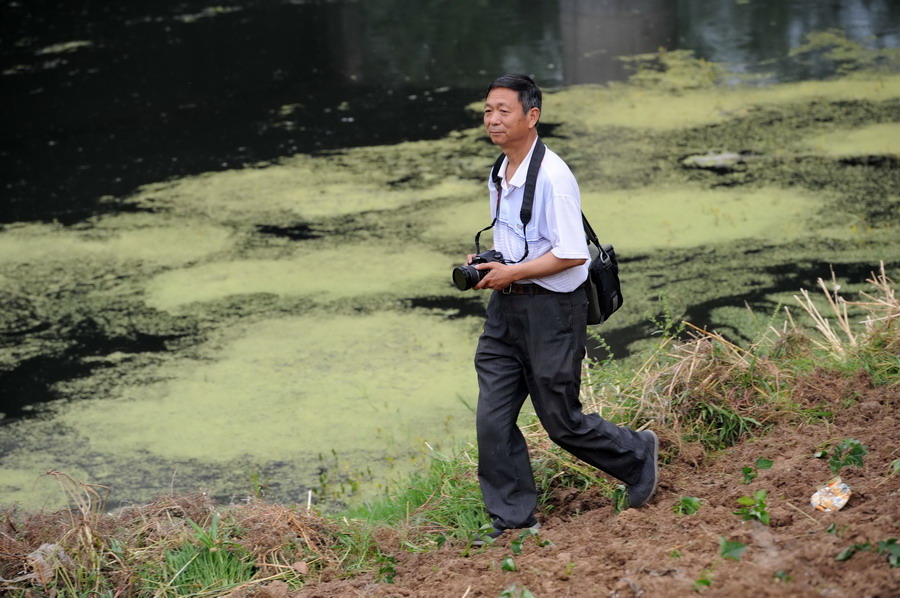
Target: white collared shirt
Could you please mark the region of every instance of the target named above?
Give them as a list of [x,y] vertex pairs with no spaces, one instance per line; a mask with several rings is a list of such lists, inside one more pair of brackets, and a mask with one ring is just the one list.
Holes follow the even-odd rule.
[[505,177],[509,158],[504,158],[500,168],[501,192],[497,216],[497,192],[491,179],[489,185],[491,217],[498,216],[493,233],[494,247],[509,261],[519,260],[524,254],[526,236],[528,240],[528,255],[524,261],[536,259],[549,251],[560,259],[587,259],[586,263],[546,277],[521,280],[520,283],[535,283],[556,292],[572,292],[588,278],[589,254],[582,221],[579,190],[576,179],[562,159],[547,148],[537,178],[531,219],[524,231],[520,215],[528,169],[534,149],[534,143],[529,153],[510,180]]

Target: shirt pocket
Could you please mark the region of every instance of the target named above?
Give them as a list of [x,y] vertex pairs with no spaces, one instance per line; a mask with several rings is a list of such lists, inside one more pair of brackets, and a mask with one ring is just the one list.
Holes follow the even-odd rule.
[[503,224],[517,236],[523,240],[527,238],[529,243],[537,242],[541,237],[539,230],[539,224],[533,214],[531,219],[527,226],[523,227],[518,210],[513,214],[508,202],[501,202],[500,211],[498,222]]
[[539,241],[542,238],[539,229],[538,223],[533,214],[531,220],[525,228],[525,236],[530,243]]
[[523,242],[526,238],[530,244],[536,242],[541,238],[538,214],[533,204],[532,210],[532,216],[527,226],[523,226],[521,219],[521,203],[516,196],[515,200],[511,199],[509,195],[505,195],[500,202],[499,207],[498,222],[506,225],[508,229],[515,233]]

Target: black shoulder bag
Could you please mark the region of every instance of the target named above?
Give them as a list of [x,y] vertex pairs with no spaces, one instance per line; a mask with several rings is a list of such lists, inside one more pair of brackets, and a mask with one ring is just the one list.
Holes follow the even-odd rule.
[[583,224],[589,244],[591,259],[586,290],[589,302],[587,316],[588,324],[602,324],[616,311],[621,307],[623,301],[618,273],[618,265],[615,250],[611,244],[601,244],[587,219],[582,212]]
[[[618,265],[615,250],[611,244],[602,244],[582,211],[583,226],[589,246],[591,258],[588,278],[585,285],[588,300],[587,323],[591,325],[601,324],[622,306],[623,301],[618,273]],[[524,229],[531,220],[537,174],[546,149],[542,141],[538,138],[528,169],[520,218]],[[501,154],[495,162],[491,175],[496,189],[500,189],[501,179],[499,171],[506,154]],[[523,261],[528,254],[527,236],[526,235],[524,256],[518,261]],[[476,235],[476,247],[478,247],[478,235]],[[494,225],[495,220],[488,229]]]

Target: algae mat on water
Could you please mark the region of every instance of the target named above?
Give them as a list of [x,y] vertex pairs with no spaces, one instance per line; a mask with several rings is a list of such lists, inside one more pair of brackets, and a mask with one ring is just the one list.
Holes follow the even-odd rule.
[[[158,383],[127,388],[117,398],[76,404],[58,416],[61,422],[83,431],[94,450],[110,454],[140,451],[177,461],[181,458],[216,462],[250,456],[263,462],[307,458],[321,452],[364,452],[377,442],[392,445],[408,440],[441,445],[459,412],[455,394],[470,397],[474,386],[464,366],[471,356],[457,325],[425,315],[386,312],[373,315],[347,316],[297,316],[263,320],[235,326],[213,342],[207,359],[187,360],[167,365]],[[370,345],[359,347],[360,338]]]
[[[471,361],[486,294],[457,291],[449,282],[449,269],[473,249],[473,234],[488,223],[485,183],[495,151],[474,128],[438,140],[354,149],[148,185],[129,198],[110,200],[140,209],[138,213],[100,216],[71,227],[19,223],[0,232],[0,293],[5,308],[0,321],[0,380],[7,392],[19,392],[3,408],[20,419],[0,426],[0,501],[54,506],[63,499],[40,474],[51,468],[111,488],[111,501],[145,501],[162,492],[203,488],[226,500],[261,490],[276,501],[304,501],[309,488],[326,502],[372,492],[428,449],[473,438],[471,409],[477,396]],[[857,289],[883,259],[894,278],[900,265],[900,173],[896,136],[900,110],[900,77],[889,72],[765,87],[724,88],[707,76],[666,80],[665,69],[658,78],[643,76],[627,85],[576,88],[547,95],[541,128],[547,144],[567,160],[580,180],[585,211],[602,235],[619,249],[626,304],[599,332],[620,357],[650,342],[663,295],[671,315],[716,328],[740,343],[764,327],[769,313],[833,269],[845,290]],[[20,402],[47,402],[36,416]]]
[[[142,366],[119,364],[118,370],[124,375],[102,400],[84,400],[60,407],[49,421],[24,422],[18,427],[22,442],[4,455],[4,492],[16,499],[32,502],[36,497],[16,492],[15,485],[39,492],[41,500],[53,498],[35,474],[54,469],[72,470],[94,481],[113,476],[112,487],[125,480],[165,491],[164,479],[174,479],[178,486],[195,487],[197,468],[206,469],[200,484],[219,495],[245,495],[253,491],[251,480],[293,476],[297,479],[278,479],[272,486],[284,489],[281,500],[304,500],[301,489],[316,486],[318,494],[326,491],[323,474],[352,485],[364,480],[383,488],[390,473],[407,470],[403,462],[431,447],[451,446],[468,426],[470,411],[464,407],[475,391],[470,369],[472,336],[464,327],[435,316],[387,311],[375,314],[350,315],[332,314],[279,317],[240,322],[214,333],[188,357]],[[136,456],[142,462],[138,470],[157,479],[142,482],[129,472],[118,472],[117,462],[133,465]]]

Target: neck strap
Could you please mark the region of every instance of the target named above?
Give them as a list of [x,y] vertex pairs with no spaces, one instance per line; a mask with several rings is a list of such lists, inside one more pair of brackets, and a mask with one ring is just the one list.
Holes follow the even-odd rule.
[[[535,143],[527,173],[523,200],[519,215],[523,226],[523,235],[525,235],[525,250],[523,255],[519,260],[512,262],[507,260],[506,263],[518,263],[524,260],[528,255],[528,243],[525,229],[531,220],[537,176],[546,150],[545,144],[538,138]],[[506,154],[501,154],[495,162],[492,170],[491,177],[498,194],[498,202],[494,218],[491,224],[477,233],[475,237],[476,253],[480,254],[480,235],[494,226],[499,215],[499,203],[502,190],[500,170]]]

